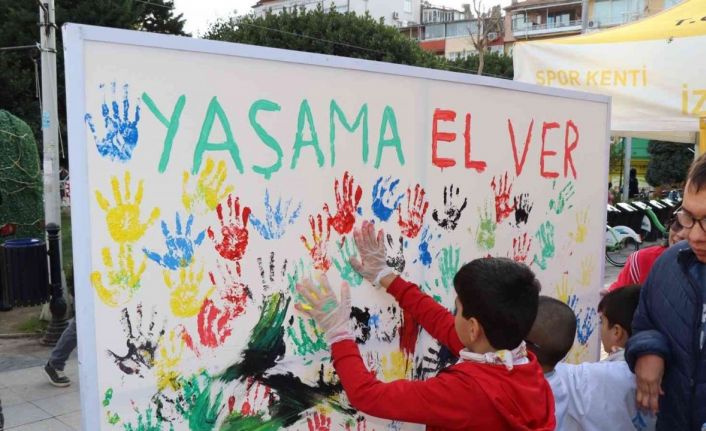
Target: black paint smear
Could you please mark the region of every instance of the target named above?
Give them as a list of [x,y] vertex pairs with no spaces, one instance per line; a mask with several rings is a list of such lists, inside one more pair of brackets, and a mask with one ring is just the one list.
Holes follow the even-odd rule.
[[515,217],[515,221],[517,225],[522,223],[526,224],[533,207],[533,203],[531,202],[527,193],[524,193],[514,197]]
[[160,331],[155,332],[155,320],[158,318],[156,309],[153,309],[150,321],[147,328],[146,333],[142,327],[142,305],[138,304],[136,310],[137,321],[134,329],[129,314],[126,307],[122,311],[121,323],[126,337],[127,352],[122,356],[110,350],[107,351],[121,371],[128,375],[137,375],[143,378],[143,368],[151,369],[154,364],[155,354],[160,338],[164,335],[165,331],[166,319]]
[[220,377],[222,381],[229,382],[236,380],[242,380],[247,377],[253,377],[258,378],[275,365],[277,361],[284,357],[286,350],[284,335],[285,331],[283,325],[291,298],[286,298],[279,292],[266,298],[263,304],[260,318],[251,332],[247,348],[241,354],[241,361],[228,367]]
[[354,320],[354,332],[356,335],[356,342],[359,344],[365,344],[369,339],[371,330],[369,325],[370,315],[369,309],[366,307],[364,311],[359,308],[354,306],[351,309],[350,318]]
[[432,217],[441,228],[452,231],[456,229],[459,220],[463,212],[467,205],[467,198],[464,198],[463,202],[458,208],[453,201],[454,193],[458,200],[460,189],[456,186],[455,194],[453,185],[452,185],[448,187],[444,187],[444,192],[443,201],[444,205],[443,212],[443,217],[439,215],[440,213],[439,209],[434,209],[432,213]]

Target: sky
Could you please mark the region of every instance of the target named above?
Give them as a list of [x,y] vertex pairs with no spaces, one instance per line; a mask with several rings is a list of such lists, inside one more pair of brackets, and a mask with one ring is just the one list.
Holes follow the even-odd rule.
[[[248,13],[257,0],[175,0],[175,6],[178,13],[183,13],[186,20],[186,31],[196,36],[203,33],[207,30],[209,23],[213,22],[219,17],[226,17],[236,10],[239,15]],[[446,6],[461,9],[462,3],[471,3],[471,0],[438,0],[431,3],[440,6]],[[487,0],[483,2],[491,5],[500,3],[504,6],[508,6],[511,0]]]

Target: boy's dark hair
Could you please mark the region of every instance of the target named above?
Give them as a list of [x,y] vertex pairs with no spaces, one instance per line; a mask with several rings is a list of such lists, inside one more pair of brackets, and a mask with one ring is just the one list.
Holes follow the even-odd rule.
[[689,185],[695,192],[699,192],[701,188],[706,187],[706,153],[698,157],[691,165],[687,175],[687,181]]
[[482,327],[489,342],[495,349],[514,349],[523,341],[535,320],[539,293],[541,286],[531,269],[525,265],[506,258],[480,258],[462,266],[455,276],[453,281],[455,290],[463,309],[464,319],[476,318]]
[[629,285],[610,292],[602,298],[598,305],[597,311],[602,314],[604,319],[607,319],[609,326],[619,325],[627,332],[629,336],[632,335],[632,323],[634,314],[638,306],[641,286],[639,285]]
[[528,348],[535,353],[540,364],[545,367],[554,368],[568,353],[573,345],[577,329],[576,317],[573,310],[565,303],[557,299],[546,296],[540,296],[538,306],[537,317],[527,338]]

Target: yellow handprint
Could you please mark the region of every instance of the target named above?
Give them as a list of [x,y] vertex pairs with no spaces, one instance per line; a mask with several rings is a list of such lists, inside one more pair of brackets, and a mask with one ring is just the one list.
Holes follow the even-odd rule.
[[146,257],[143,257],[142,261],[136,269],[135,265],[135,261],[132,254],[132,248],[128,245],[121,244],[119,249],[117,266],[115,265],[109,248],[102,248],[102,259],[106,270],[107,284],[103,283],[102,274],[98,271],[94,271],[91,275],[91,282],[102,302],[111,307],[115,307],[126,304],[131,299],[133,294],[140,286],[140,279],[146,268]]
[[163,274],[165,283],[168,288],[172,290],[170,300],[171,309],[173,314],[178,317],[192,317],[198,314],[203,304],[204,299],[212,293],[214,288],[209,289],[206,294],[200,295],[200,286],[203,279],[204,271],[202,267],[198,273],[194,273],[190,267],[188,268],[180,268],[178,284],[175,284],[171,278],[170,271],[165,270]]
[[134,197],[134,201],[131,201],[130,178],[130,173],[125,171],[124,180],[124,195],[121,195],[119,181],[115,175],[111,179],[112,190],[116,205],[112,206],[99,190],[95,192],[99,206],[106,212],[106,221],[108,226],[108,230],[113,240],[121,244],[129,243],[133,243],[141,238],[144,234],[146,230],[158,217],[160,212],[158,208],[153,209],[146,223],[140,223],[140,207],[143,196],[143,180],[138,181],[137,191]]
[[581,277],[578,283],[584,286],[590,286],[592,276],[595,269],[595,263],[593,257],[589,256],[582,260],[581,265]]
[[384,381],[389,382],[407,378],[407,371],[412,369],[412,359],[406,355],[401,351],[393,351],[381,358],[381,369]]
[[565,303],[569,304],[569,299],[573,294],[573,289],[569,287],[568,279],[569,281],[568,272],[562,274],[561,280],[557,283],[555,287],[557,295],[557,299]]
[[207,158],[204,169],[200,173],[197,180],[195,189],[192,194],[186,189],[190,178],[190,173],[184,170],[182,188],[183,190],[182,201],[186,210],[192,213],[204,213],[210,210],[214,210],[218,204],[230,193],[235,189],[231,184],[222,189],[227,175],[226,165],[224,160],[220,160],[216,166],[213,159]]
[[178,380],[180,373],[176,368],[181,361],[185,345],[181,336],[172,328],[167,336],[163,336],[159,344],[160,346],[155,362],[158,390],[161,391],[168,387],[172,388],[173,390],[178,391],[180,387]]
[[576,213],[576,221],[577,225],[576,232],[570,232],[569,235],[577,244],[582,243],[585,241],[587,235],[588,213],[588,209],[584,210]]

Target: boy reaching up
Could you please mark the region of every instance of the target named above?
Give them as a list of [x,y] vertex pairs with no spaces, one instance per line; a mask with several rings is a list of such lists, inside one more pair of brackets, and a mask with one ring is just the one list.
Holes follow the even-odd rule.
[[312,316],[322,328],[331,347],[333,363],[351,404],[362,412],[382,418],[428,425],[427,430],[554,430],[555,422],[551,391],[533,354],[527,353],[523,340],[529,331],[535,318],[540,284],[527,266],[502,258],[478,259],[463,266],[454,277],[454,287],[457,294],[455,316],[424,293],[415,285],[404,280],[388,269],[382,229],[376,234],[372,223],[364,222],[362,229],[353,233],[362,261],[350,261],[365,279],[394,296],[401,307],[406,311],[433,336],[460,358],[458,363],[441,371],[437,376],[423,381],[399,380],[383,384],[366,368],[349,326],[350,307],[350,290],[347,284],[342,284],[340,304],[324,275],[320,277],[317,284],[308,279],[296,287],[307,302],[296,305],[298,309]]

